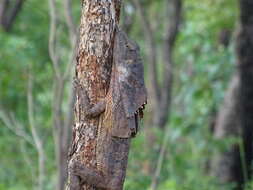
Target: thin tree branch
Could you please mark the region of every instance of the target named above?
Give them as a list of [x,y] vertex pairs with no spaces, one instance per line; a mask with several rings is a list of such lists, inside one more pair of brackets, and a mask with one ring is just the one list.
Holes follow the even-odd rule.
[[[70,55],[69,56],[69,60],[67,64],[66,69],[63,75],[63,79],[62,79],[64,83],[68,80],[69,80],[69,76],[70,77],[74,67],[73,67],[76,60],[76,53],[77,47],[72,47],[70,51],[71,51]],[[77,46],[77,43],[76,44]]]
[[32,87],[33,89],[32,84],[32,76],[29,76],[28,85],[27,95],[28,107],[28,116],[29,124],[32,135],[33,138],[37,149],[42,149],[42,143],[37,131],[35,127],[34,112],[33,98],[32,91]]
[[69,34],[69,38],[71,43],[71,47],[74,48],[76,43],[76,27],[73,20],[73,17],[71,0],[64,0],[64,13],[66,20],[67,25]]
[[[31,178],[33,182],[37,180],[36,174],[35,170],[34,165],[28,152],[27,153],[26,145],[25,141],[23,139],[19,141],[21,142],[20,145],[20,150],[22,154],[24,160],[26,164],[30,169],[31,173]],[[31,186],[33,186],[33,189],[37,189],[35,187],[35,183]]]
[[0,110],[0,118],[8,129],[10,130],[16,135],[20,137],[25,140],[25,141],[33,146],[35,146],[35,145],[30,135],[26,133],[23,126],[14,118],[13,114],[8,115],[6,112],[1,109]]
[[158,81],[156,63],[157,57],[155,41],[154,39],[152,30],[149,22],[146,16],[142,5],[141,4],[140,0],[132,0],[132,1],[137,9],[140,17],[141,18],[141,22],[143,29],[144,34],[147,41],[148,47],[148,54],[150,62],[149,74],[151,79],[152,90],[151,91],[154,99],[155,105],[155,107],[159,106],[159,102],[160,90]]
[[175,44],[176,39],[178,32],[179,27],[181,20],[181,14],[182,4],[181,0],[167,0],[167,16],[169,19],[169,21],[166,28],[164,40],[163,56],[164,68],[163,79],[162,81],[163,85],[161,91],[160,103],[159,108],[157,111],[156,116],[154,120],[154,123],[162,128],[165,126],[167,121],[168,121],[170,109],[172,91],[173,73],[173,51]]
[[169,128],[167,128],[160,151],[158,160],[157,165],[154,176],[153,177],[151,186],[151,190],[156,190],[159,182],[159,178],[161,171],[165,155],[166,155],[167,146],[169,139],[170,135],[169,130]]
[[50,19],[50,23],[49,40],[49,54],[52,61],[54,70],[57,78],[61,78],[61,76],[59,66],[59,59],[56,53],[56,25],[57,21],[56,12],[57,11],[55,5],[56,4],[55,0],[49,0],[48,3],[49,3]]
[[42,141],[38,134],[38,133],[35,126],[34,109],[33,97],[32,92],[32,77],[31,73],[29,73],[28,86],[27,94],[28,100],[28,116],[30,128],[38,153],[39,177],[38,182],[38,188],[39,190],[43,190],[44,188],[45,170],[45,155]]
[[[172,72],[172,50],[173,50],[177,34],[178,34],[178,29],[181,19],[181,12],[182,4],[181,0],[168,0],[167,3],[167,12],[169,19],[170,17],[170,22],[167,27],[166,29],[166,33],[164,41],[164,61],[165,65],[163,81],[164,86],[163,87],[161,93],[161,97],[160,108],[158,111],[157,116],[158,116],[155,121],[159,127],[164,127],[169,117],[170,105],[171,100],[172,80],[173,79]],[[159,182],[159,178],[163,162],[165,156],[166,148],[169,138],[169,128],[167,128],[166,134],[164,138],[163,144],[161,146],[159,157],[156,169],[155,174],[152,180],[151,190],[156,190]]]
[[[75,55],[76,33],[76,28],[73,21],[71,4],[71,0],[64,0],[64,13],[69,35],[69,39],[71,47],[71,52],[69,55],[69,59],[65,65],[67,67],[61,72],[59,65],[59,61],[57,55],[56,43],[57,39],[56,32],[56,21],[57,13],[55,5],[57,1],[53,0],[49,0],[50,13],[50,17],[51,23],[50,25],[49,50],[53,64],[54,64],[55,76],[53,87],[53,101],[52,105],[53,115],[53,129],[55,152],[58,176],[56,189],[62,190],[65,182],[66,178],[67,171],[65,171],[67,167],[67,154],[70,132],[70,128],[69,123],[71,123],[71,115],[64,115],[62,107],[63,105],[64,92],[66,84],[70,76],[71,76],[73,64],[75,60]],[[65,121],[64,118],[68,118]],[[72,110],[72,108],[69,109]],[[69,114],[69,112],[66,113]]]
[[69,60],[64,74],[63,76],[63,80],[66,81],[68,79],[73,67],[75,60],[76,56],[77,36],[77,28],[74,23],[73,18],[71,2],[71,0],[64,0],[64,14],[66,19],[67,27],[68,27],[69,39],[71,46],[71,52],[69,56]]

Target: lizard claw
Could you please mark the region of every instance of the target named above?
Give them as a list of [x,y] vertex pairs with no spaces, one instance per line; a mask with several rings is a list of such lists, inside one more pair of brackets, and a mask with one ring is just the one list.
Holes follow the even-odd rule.
[[79,80],[75,77],[74,77],[73,81],[73,85],[75,89],[80,88],[81,88],[81,85]]

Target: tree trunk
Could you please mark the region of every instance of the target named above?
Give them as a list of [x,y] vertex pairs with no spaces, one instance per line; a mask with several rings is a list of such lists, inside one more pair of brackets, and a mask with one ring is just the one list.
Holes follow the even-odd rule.
[[10,31],[11,28],[15,20],[15,19],[20,11],[24,2],[24,0],[16,0],[14,4],[12,5],[9,0],[2,0],[0,3],[0,23],[2,27],[5,31]]
[[253,133],[253,99],[252,101],[253,93],[253,50],[253,2],[250,0],[239,0],[240,4],[240,25],[236,43],[236,50],[238,66],[238,79],[233,79],[231,87],[226,98],[224,106],[219,115],[217,125],[215,131],[215,136],[219,138],[227,137],[232,135],[236,136],[240,135],[242,139],[241,145],[233,145],[230,150],[219,156],[213,161],[212,173],[219,178],[221,182],[238,182],[238,189],[243,189],[243,187],[248,181],[251,175],[251,167],[253,155],[252,143]]
[[[178,33],[180,22],[181,22],[182,2],[181,0],[168,0],[167,5],[167,15],[170,20],[167,25],[164,40],[163,60],[164,62],[163,85],[160,91],[160,98],[159,103],[156,107],[156,111],[154,115],[153,121],[154,125],[158,126],[161,128],[165,128],[167,122],[169,118],[170,113],[171,101],[172,90],[173,72],[173,52],[175,45],[176,40]],[[157,190],[159,183],[159,178],[161,171],[164,158],[166,154],[166,149],[169,138],[169,133],[168,128],[165,131],[165,135],[162,143],[160,147],[160,151],[159,156],[156,167],[155,173],[153,177],[151,186],[151,190]]]
[[252,143],[253,135],[253,99],[252,101],[253,93],[253,50],[253,0],[240,0],[240,28],[239,33],[237,39],[237,48],[236,50],[238,58],[238,63],[239,75],[241,84],[239,90],[240,115],[241,123],[243,134],[242,133],[243,139],[243,146],[245,153],[245,158],[244,162],[247,167],[246,170],[247,175],[244,181],[245,183],[248,177],[250,177],[252,167],[251,167],[253,155]]
[[[76,78],[80,83],[84,89],[86,89],[90,100],[92,104],[97,103],[100,99],[105,97],[107,91],[109,86],[112,61],[112,51],[114,38],[115,24],[119,22],[120,8],[121,4],[121,0],[109,0],[105,1],[95,0],[82,0],[82,10],[80,30],[80,38],[77,58],[76,71]],[[72,153],[70,156],[70,160],[77,158],[86,166],[90,168],[96,168],[96,140],[97,130],[99,122],[99,118],[91,119],[85,118],[81,108],[83,108],[79,97],[77,96],[75,108],[75,123],[73,127]],[[82,188],[84,190],[94,190],[95,188],[88,185],[84,184]],[[72,179],[69,178],[69,184],[73,183]]]
[[[239,138],[241,133],[240,120],[238,115],[239,109],[238,111],[239,85],[239,78],[237,73],[232,79],[229,87],[224,99],[224,103],[222,107],[219,112],[214,130],[214,137],[217,139],[223,139],[231,137],[235,137]],[[243,178],[240,155],[240,148],[238,143],[233,143],[229,148],[229,149],[224,152],[216,154],[211,162],[211,171],[210,171],[213,176],[216,176],[221,183],[236,182],[241,183]]]
[[179,26],[181,22],[182,2],[181,0],[168,0],[167,5],[167,9],[166,16],[168,16],[169,20],[165,31],[163,57],[164,67],[163,80],[163,84],[160,91],[160,100],[158,105],[155,106],[157,106],[156,111],[154,115],[154,125],[164,128],[168,120],[170,112],[170,107],[172,91],[173,71],[173,52],[175,45],[175,44],[179,29]]

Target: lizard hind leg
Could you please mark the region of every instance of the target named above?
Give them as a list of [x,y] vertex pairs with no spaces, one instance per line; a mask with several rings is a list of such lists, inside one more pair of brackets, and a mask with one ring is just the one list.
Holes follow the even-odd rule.
[[[117,178],[116,181],[108,175],[103,174],[97,170],[96,169],[92,169],[85,166],[81,163],[80,162],[76,162],[74,163],[73,164],[73,174],[81,179],[82,183],[86,183],[95,187],[107,190],[122,190],[123,188],[121,183],[117,183]],[[73,190],[80,190],[78,189],[70,189]]]
[[88,183],[86,184],[92,185],[96,187],[104,189],[108,189],[109,182],[109,178],[108,177],[103,175],[102,173],[95,169],[92,169],[87,167],[81,163],[77,161],[75,162],[74,162],[72,166],[72,170],[74,175],[79,177],[83,183]]

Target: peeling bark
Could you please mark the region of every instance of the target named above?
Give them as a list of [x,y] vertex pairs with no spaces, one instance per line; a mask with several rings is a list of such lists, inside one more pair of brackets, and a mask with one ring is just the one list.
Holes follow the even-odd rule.
[[[82,0],[82,13],[81,17],[79,46],[78,51],[76,69],[76,78],[83,87],[87,91],[90,102],[94,105],[100,100],[104,98],[108,89],[112,64],[112,51],[114,38],[115,24],[119,22],[120,8],[121,4],[121,0]],[[99,117],[92,119],[86,118],[83,112],[80,98],[77,94],[77,98],[75,108],[75,123],[73,128],[72,155],[70,155],[70,160],[77,159],[87,167],[92,168],[96,168],[96,139],[99,122]],[[94,190],[94,187],[84,184],[82,188],[84,190]],[[69,184],[75,183],[74,179],[69,179]]]

